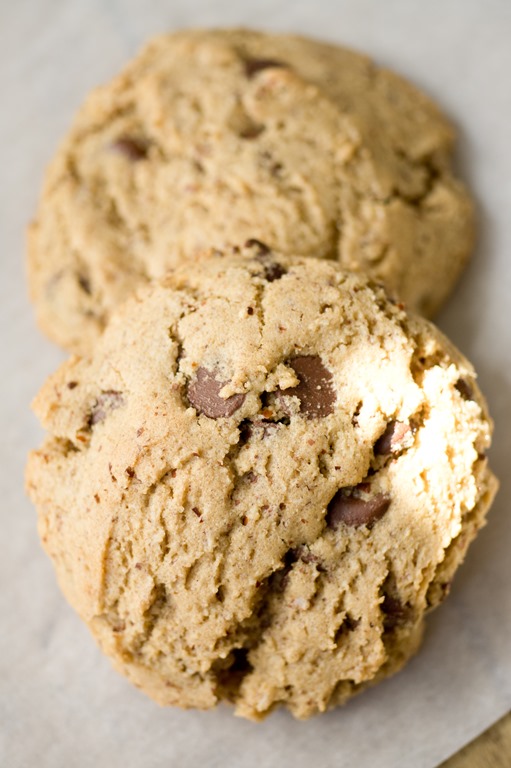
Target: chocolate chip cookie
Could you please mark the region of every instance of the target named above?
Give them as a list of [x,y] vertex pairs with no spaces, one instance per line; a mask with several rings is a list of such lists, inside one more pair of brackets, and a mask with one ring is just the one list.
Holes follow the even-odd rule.
[[369,272],[414,309],[431,316],[446,298],[459,275],[472,244],[472,204],[451,170],[452,128],[429,99],[395,74],[375,66],[367,57],[333,46],[297,37],[265,34],[247,30],[189,31],[155,38],[115,80],[91,93],[49,169],[40,204],[29,237],[29,277],[40,326],[55,341],[73,351],[87,351],[105,325],[113,309],[141,284],[186,260],[194,261],[204,248],[241,244],[252,237],[290,254],[338,260],[344,267]]
[[356,692],[399,669],[419,645],[425,613],[446,597],[453,575],[484,518],[497,486],[485,458],[492,426],[471,366],[428,321],[408,315],[368,278],[345,271],[332,261],[276,255],[255,241],[231,253],[215,252],[199,265],[185,265],[127,302],[113,317],[90,359],[71,358],[49,379],[34,404],[49,437],[28,459],[27,488],[38,510],[40,534],[67,597],[119,670],[161,704],[208,708],[225,699],[244,717],[259,719],[281,704],[301,719],[347,701]]

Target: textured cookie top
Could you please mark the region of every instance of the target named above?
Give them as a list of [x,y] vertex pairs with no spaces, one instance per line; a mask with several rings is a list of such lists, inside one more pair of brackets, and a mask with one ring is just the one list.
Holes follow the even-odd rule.
[[98,343],[92,359],[71,358],[48,380],[34,406],[49,434],[43,447],[31,455],[27,477],[29,491],[39,510],[41,537],[56,566],[63,590],[120,668],[161,703],[208,707],[224,697],[235,702],[239,713],[257,719],[282,702],[301,718],[342,701],[365,683],[396,669],[416,646],[423,613],[442,599],[468,544],[481,523],[496,486],[484,455],[490,439],[490,424],[470,365],[428,321],[407,316],[378,286],[327,261],[277,257],[260,243],[252,243],[237,255],[214,254],[200,265],[181,269],[121,308]]
[[40,324],[51,337],[71,350],[86,351],[105,324],[113,308],[142,283],[184,260],[193,260],[205,248],[244,243],[247,238],[259,238],[286,253],[339,260],[345,267],[371,272],[411,306],[429,315],[444,301],[461,269],[472,242],[472,207],[464,191],[449,171],[453,130],[433,104],[409,84],[357,53],[302,38],[238,31],[190,31],[155,38],[119,76],[90,95],[49,169],[37,216],[29,237],[29,275]]

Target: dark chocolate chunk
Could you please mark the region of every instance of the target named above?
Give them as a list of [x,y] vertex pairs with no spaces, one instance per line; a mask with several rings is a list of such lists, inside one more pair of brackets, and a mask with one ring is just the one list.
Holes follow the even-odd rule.
[[473,390],[470,384],[463,378],[459,378],[455,385],[455,388],[459,393],[463,399],[468,400],[473,400]]
[[374,449],[375,455],[387,455],[398,452],[403,448],[403,444],[405,439],[411,431],[409,424],[395,420],[392,420],[387,426],[384,432],[375,444]]
[[288,361],[288,365],[293,368],[299,380],[299,385],[285,390],[278,390],[276,394],[281,408],[290,415],[290,410],[286,403],[286,398],[290,396],[298,397],[300,404],[300,413],[309,418],[322,418],[333,412],[336,399],[336,395],[332,383],[332,376],[319,357],[314,355],[296,356]]
[[276,59],[252,58],[245,58],[244,62],[245,68],[245,73],[247,78],[251,79],[262,70],[270,68],[284,68],[288,66],[286,63]]
[[327,516],[327,526],[335,529],[342,523],[352,527],[358,527],[364,525],[371,527],[379,520],[380,520],[389,508],[391,501],[389,497],[382,493],[377,494],[369,499],[363,499],[359,497],[351,495],[346,495],[346,489],[341,489],[334,496],[328,505]]
[[190,403],[198,412],[203,414],[208,417],[214,419],[231,416],[241,407],[245,399],[245,394],[235,394],[225,399],[221,398],[219,393],[228,382],[219,381],[216,377],[215,373],[204,368],[200,367],[197,371],[195,380],[188,385],[187,395]]
[[89,427],[103,421],[109,412],[117,409],[124,405],[124,399],[121,392],[113,390],[107,390],[99,395],[91,409],[89,420]]
[[122,136],[111,144],[111,149],[120,154],[132,162],[136,162],[144,159],[147,157],[149,146],[148,142],[144,140],[127,136]]

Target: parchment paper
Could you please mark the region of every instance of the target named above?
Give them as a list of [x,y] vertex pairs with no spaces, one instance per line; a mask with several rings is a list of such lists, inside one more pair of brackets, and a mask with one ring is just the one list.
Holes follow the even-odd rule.
[[[42,768],[198,766],[250,768],[263,766],[388,768],[398,766],[432,768],[511,707],[511,472],[508,467],[511,454],[511,84],[511,3],[497,0],[309,0],[174,0],[0,0],[0,351],[0,499],[2,524],[0,558],[0,765],[10,768],[38,765]],[[113,75],[150,34],[185,25],[241,24],[303,32],[358,47],[414,80],[432,94],[462,128],[460,168],[480,199],[480,244],[473,262],[439,324],[475,363],[497,425],[492,463],[503,484],[490,518],[456,580],[450,599],[430,618],[424,649],[403,673],[337,711],[301,724],[280,712],[258,726],[234,718],[227,706],[209,714],[160,709],[113,672],[58,591],[50,564],[37,543],[34,511],[22,493],[24,454],[42,438],[28,405],[44,378],[63,356],[37,332],[25,294],[23,271],[24,228],[33,211],[44,166],[89,88]]]

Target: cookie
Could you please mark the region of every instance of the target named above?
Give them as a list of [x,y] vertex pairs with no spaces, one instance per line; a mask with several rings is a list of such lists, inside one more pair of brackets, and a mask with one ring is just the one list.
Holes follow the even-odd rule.
[[450,158],[454,135],[450,124],[424,95],[395,74],[377,67],[363,55],[303,38],[235,30],[231,31],[187,31],[154,39],[111,83],[91,93],[49,169],[37,215],[29,236],[29,272],[31,291],[41,328],[55,341],[73,351],[87,351],[103,329],[113,309],[141,284],[188,260],[194,261],[205,248],[241,244],[250,238],[260,239],[285,253],[337,260],[347,268],[369,272],[414,309],[431,316],[451,291],[473,243],[472,205],[463,187],[452,175]]
[[453,575],[483,520],[497,486],[485,457],[492,426],[470,365],[428,321],[407,314],[370,280],[324,260],[277,256],[256,243],[237,253],[215,254],[199,265],[184,266],[121,307],[98,342],[92,358],[72,357],[50,378],[35,401],[35,409],[49,436],[28,461],[27,488],[38,510],[40,534],[67,597],[117,668],[160,704],[207,709],[227,699],[243,717],[260,719],[280,704],[301,719],[342,703],[364,687],[398,670],[419,645],[425,613],[446,597]]

